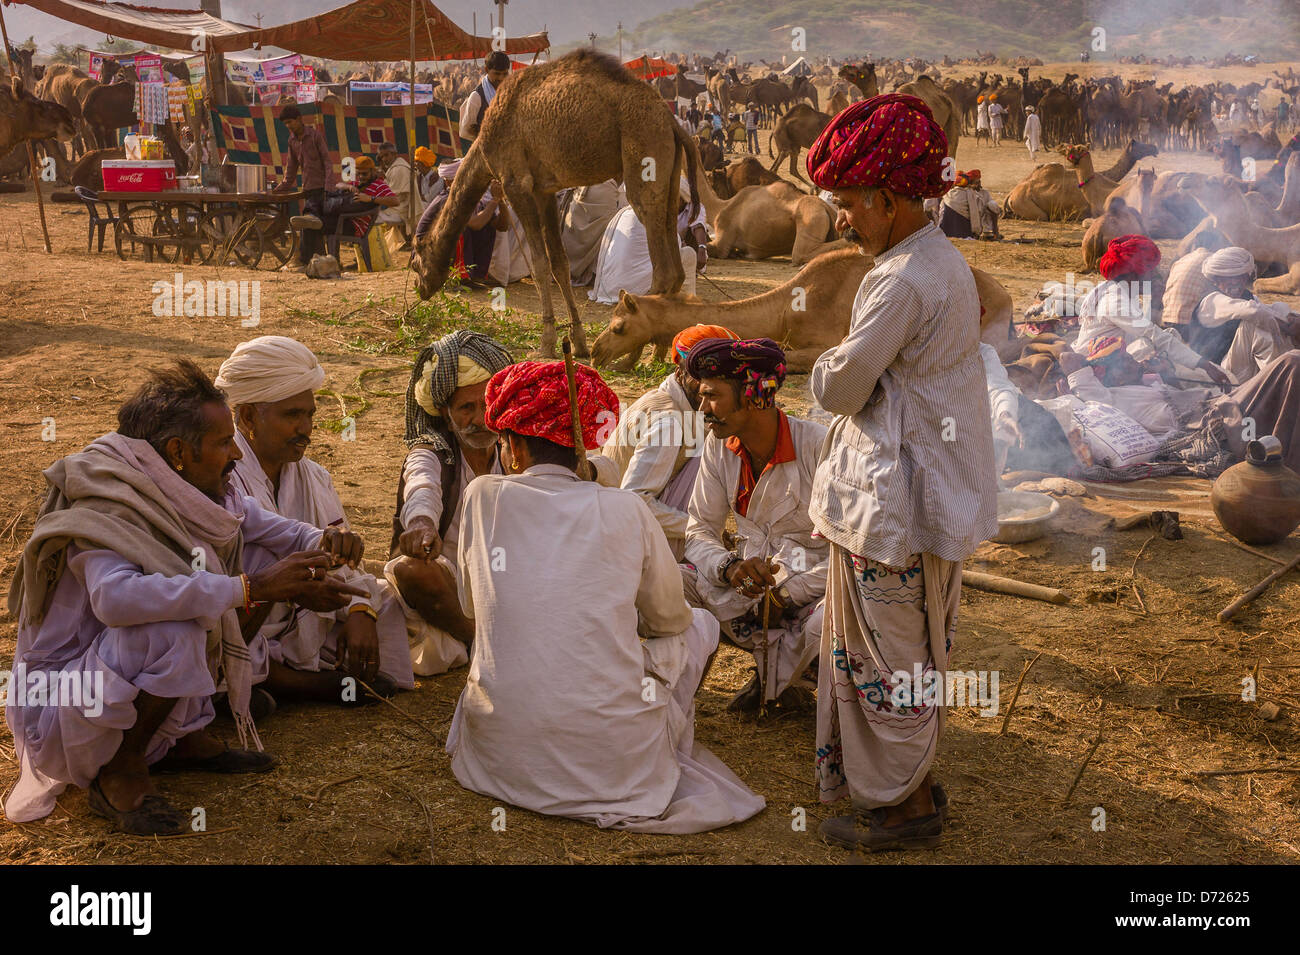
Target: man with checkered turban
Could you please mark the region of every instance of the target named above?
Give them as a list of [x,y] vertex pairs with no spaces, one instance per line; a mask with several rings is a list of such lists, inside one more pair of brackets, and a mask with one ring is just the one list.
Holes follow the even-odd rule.
[[[507,473],[486,475],[472,482],[465,493],[459,549],[461,603],[475,624],[471,663],[446,742],[453,774],[467,789],[543,814],[573,818],[606,828],[665,833],[697,833],[748,819],[765,803],[693,739],[693,699],[719,638],[719,626],[708,614],[691,610],[682,595],[681,577],[661,528],[639,495],[578,478],[574,420],[563,362],[528,361],[497,372],[487,387],[487,426],[500,435]],[[585,448],[596,448],[617,420],[618,399],[592,368],[576,367],[578,423]]]
[[819,673],[816,766],[821,801],[852,800],[852,813],[826,820],[819,831],[830,842],[867,851],[938,844],[947,797],[930,775],[943,724],[941,688],[955,631],[963,559],[997,531],[995,461],[985,374],[978,347],[980,305],[965,258],[926,216],[921,200],[945,194],[955,176],[944,135],[922,100],[888,93],[859,102],[835,116],[808,153],[808,169],[815,184],[832,192],[840,222],[876,260],[860,284],[845,340],[819,357],[810,376],[811,392],[824,409],[837,416],[814,482],[810,512],[817,531],[831,544]]

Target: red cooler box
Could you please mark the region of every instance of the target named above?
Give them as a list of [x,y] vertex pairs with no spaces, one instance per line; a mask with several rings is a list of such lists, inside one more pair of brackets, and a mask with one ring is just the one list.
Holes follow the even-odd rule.
[[102,163],[102,172],[104,187],[106,191],[124,191],[153,192],[175,190],[177,186],[175,165],[173,160],[107,160]]

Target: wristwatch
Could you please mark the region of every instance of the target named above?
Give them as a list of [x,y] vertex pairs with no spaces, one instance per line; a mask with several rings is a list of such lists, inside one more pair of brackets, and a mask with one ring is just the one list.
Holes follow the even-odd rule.
[[729,553],[719,565],[717,571],[717,577],[723,586],[728,586],[729,583],[727,575],[732,566],[741,561],[740,555],[733,553]]

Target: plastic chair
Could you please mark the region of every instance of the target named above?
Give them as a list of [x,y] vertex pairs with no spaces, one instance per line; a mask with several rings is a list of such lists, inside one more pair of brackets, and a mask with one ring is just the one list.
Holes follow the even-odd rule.
[[[375,205],[368,209],[341,213],[337,217],[335,232],[324,236],[327,251],[338,259],[339,246],[345,244],[353,245],[358,256],[364,263],[367,271],[372,271],[372,265],[369,247],[369,236],[375,225],[382,206]],[[354,220],[367,216],[371,217],[363,234],[358,236],[352,226]]]
[[106,228],[111,224],[116,228],[120,218],[113,214],[111,206],[108,202],[104,202],[106,213],[102,216],[98,209],[99,200],[96,193],[82,186],[75,186],[74,192],[87,208],[89,216],[87,252],[91,252],[96,228],[98,228],[98,251],[102,253],[105,239]]

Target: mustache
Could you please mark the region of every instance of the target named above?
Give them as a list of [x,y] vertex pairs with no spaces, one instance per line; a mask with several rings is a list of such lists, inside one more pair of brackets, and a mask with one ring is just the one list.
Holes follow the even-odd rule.
[[855,242],[861,242],[861,235],[856,229],[850,226],[840,233],[840,238]]
[[725,424],[725,418],[719,418],[709,414],[704,414],[704,420],[706,424]]
[[236,466],[237,462],[232,460],[223,468],[222,475],[225,476],[233,472]]

